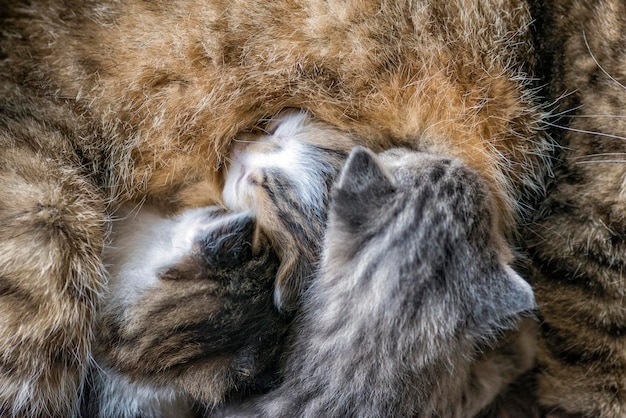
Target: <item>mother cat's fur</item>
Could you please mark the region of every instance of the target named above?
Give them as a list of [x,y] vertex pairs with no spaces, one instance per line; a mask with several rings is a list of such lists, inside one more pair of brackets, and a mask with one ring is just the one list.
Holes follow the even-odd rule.
[[500,227],[511,233],[517,211],[541,190],[551,144],[541,130],[542,115],[531,92],[524,63],[531,62],[532,46],[528,36],[529,12],[524,1],[306,1],[197,1],[177,2],[44,0],[36,2],[3,2],[0,48],[0,306],[0,413],[65,416],[73,409],[90,355],[92,325],[106,282],[99,254],[106,235],[107,205],[145,198],[170,210],[209,204],[220,199],[220,167],[235,133],[250,128],[257,120],[289,106],[307,108],[324,121],[353,132],[374,150],[400,144],[458,157],[485,177],[499,208]]

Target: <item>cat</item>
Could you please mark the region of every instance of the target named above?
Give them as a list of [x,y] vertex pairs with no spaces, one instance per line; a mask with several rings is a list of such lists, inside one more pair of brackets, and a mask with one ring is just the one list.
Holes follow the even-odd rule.
[[546,198],[530,224],[524,231],[523,243],[533,262],[527,277],[532,280],[539,308],[541,323],[539,336],[537,386],[538,400],[548,417],[591,417],[614,418],[626,416],[626,313],[624,302],[626,261],[624,180],[626,176],[626,120],[624,114],[626,107],[626,56],[623,49],[626,44],[626,4],[618,0],[591,2],[556,0],[539,2],[536,13],[543,79],[549,85],[546,93],[555,103],[553,134],[561,146],[558,164]]
[[501,389],[519,374],[532,366],[534,355],[532,322],[524,325],[494,348],[494,344],[505,330],[516,330],[520,320],[535,308],[531,286],[509,267],[512,256],[501,236],[494,233],[494,209],[485,185],[478,175],[457,160],[403,149],[393,149],[378,156],[358,146],[351,154],[333,191],[319,272],[306,289],[294,326],[293,339],[283,372],[284,380],[278,388],[253,400],[221,410],[216,416],[283,417],[410,417],[471,417],[487,406]]
[[[534,62],[530,9],[525,1],[479,0],[380,2],[323,0],[258,2],[210,0],[179,2],[154,1],[78,0],[1,1],[0,6],[0,291],[0,359],[0,414],[18,416],[67,416],[75,410],[93,352],[94,328],[109,287],[101,255],[109,227],[109,216],[123,203],[146,201],[168,215],[221,202],[221,180],[227,156],[235,136],[254,127],[259,119],[270,117],[289,107],[306,109],[321,120],[353,135],[375,152],[398,145],[458,158],[484,178],[496,207],[494,225],[505,235],[514,237],[519,219],[532,215],[529,203],[542,195],[553,145],[543,126],[547,113],[535,91],[531,73]],[[295,282],[282,276],[278,303],[288,311],[294,303],[288,291]]]
[[272,303],[273,283],[280,262],[265,238],[257,236],[253,250],[254,220],[249,212],[227,212],[218,206],[189,210],[175,217],[167,217],[154,208],[146,207],[136,210],[133,206],[121,208],[117,213],[111,241],[105,248],[103,256],[110,275],[109,292],[104,299],[98,322],[94,352],[95,360],[82,399],[81,417],[174,417],[195,416],[194,401],[199,399],[209,406],[268,387],[276,377],[274,372],[290,320],[288,316],[279,313]]

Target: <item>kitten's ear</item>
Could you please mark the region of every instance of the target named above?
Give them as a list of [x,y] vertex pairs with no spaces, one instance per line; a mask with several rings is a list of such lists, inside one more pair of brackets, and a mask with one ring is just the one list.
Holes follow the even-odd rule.
[[394,189],[393,180],[381,163],[378,158],[371,150],[358,146],[353,148],[341,172],[339,180],[336,187],[344,191],[352,193],[359,193],[378,190],[382,192]]
[[332,191],[331,212],[356,227],[360,227],[370,213],[367,209],[374,209],[379,207],[387,201],[390,195],[396,191],[393,180],[374,153],[366,148],[356,147],[351,152],[341,172],[339,180]]
[[486,287],[488,288],[480,299],[480,303],[472,309],[473,318],[477,326],[481,329],[486,327],[490,329],[508,329],[516,325],[518,320],[525,316],[533,315],[537,307],[534,297],[532,287],[509,266],[500,266]]
[[530,284],[520,276],[509,266],[505,266],[504,271],[507,277],[506,278],[505,287],[504,291],[507,297],[506,303],[503,299],[503,310],[508,314],[512,316],[517,316],[523,313],[527,313],[535,310],[537,306],[534,297],[534,293]]
[[229,268],[237,265],[251,258],[253,254],[253,243],[255,232],[255,224],[253,216],[250,212],[243,212],[225,216],[218,225],[199,237],[199,241],[201,257],[204,263],[211,268]]

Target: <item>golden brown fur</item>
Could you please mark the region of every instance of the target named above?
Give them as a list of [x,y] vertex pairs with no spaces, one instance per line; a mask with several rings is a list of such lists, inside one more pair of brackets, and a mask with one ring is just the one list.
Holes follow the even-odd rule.
[[47,93],[73,101],[89,115],[89,121],[104,130],[109,156],[110,186],[125,197],[147,196],[174,205],[204,204],[216,199],[216,172],[235,133],[288,106],[310,108],[316,116],[340,128],[354,132],[375,149],[403,143],[458,156],[488,176],[508,220],[514,203],[526,187],[537,187],[536,175],[542,173],[545,138],[537,133],[542,115],[537,112],[523,72],[523,61],[531,56],[526,32],[530,19],[525,2],[418,2],[263,2],[251,7],[248,1],[174,2],[74,3],[52,1],[50,5],[32,5],[15,24],[26,38],[18,52],[34,55],[35,59],[11,64],[25,67],[29,84],[46,80]]
[[[0,328],[0,387],[0,410],[18,415],[67,415],[74,407],[85,364],[89,361],[92,321],[106,284],[98,254],[104,241],[108,208],[128,200],[147,199],[171,211],[218,202],[221,191],[221,168],[234,135],[287,107],[306,108],[323,121],[354,134],[373,149],[403,145],[458,157],[485,177],[499,209],[497,216],[508,234],[514,229],[516,212],[523,210],[524,202],[541,192],[551,144],[541,129],[544,116],[531,90],[526,66],[532,63],[528,7],[524,1],[292,1],[180,1],[44,0],[30,3],[15,1],[4,11],[0,41],[0,155],[3,180],[0,184],[0,276],[2,283],[0,310],[7,313],[9,327]],[[33,299],[32,305],[15,301],[20,294]],[[19,403],[20,396],[37,400],[29,405]]]

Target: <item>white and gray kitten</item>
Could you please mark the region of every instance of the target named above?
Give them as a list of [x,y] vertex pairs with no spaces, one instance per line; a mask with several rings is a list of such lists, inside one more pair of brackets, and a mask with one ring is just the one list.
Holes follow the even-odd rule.
[[276,280],[275,305],[286,311],[296,309],[300,295],[308,280],[314,273],[314,266],[319,258],[331,187],[356,140],[353,136],[315,118],[306,111],[291,109],[282,112],[268,124],[263,135],[240,136],[231,154],[231,160],[225,180],[223,195],[224,202],[231,210],[251,210],[260,229],[268,236],[282,260]]

